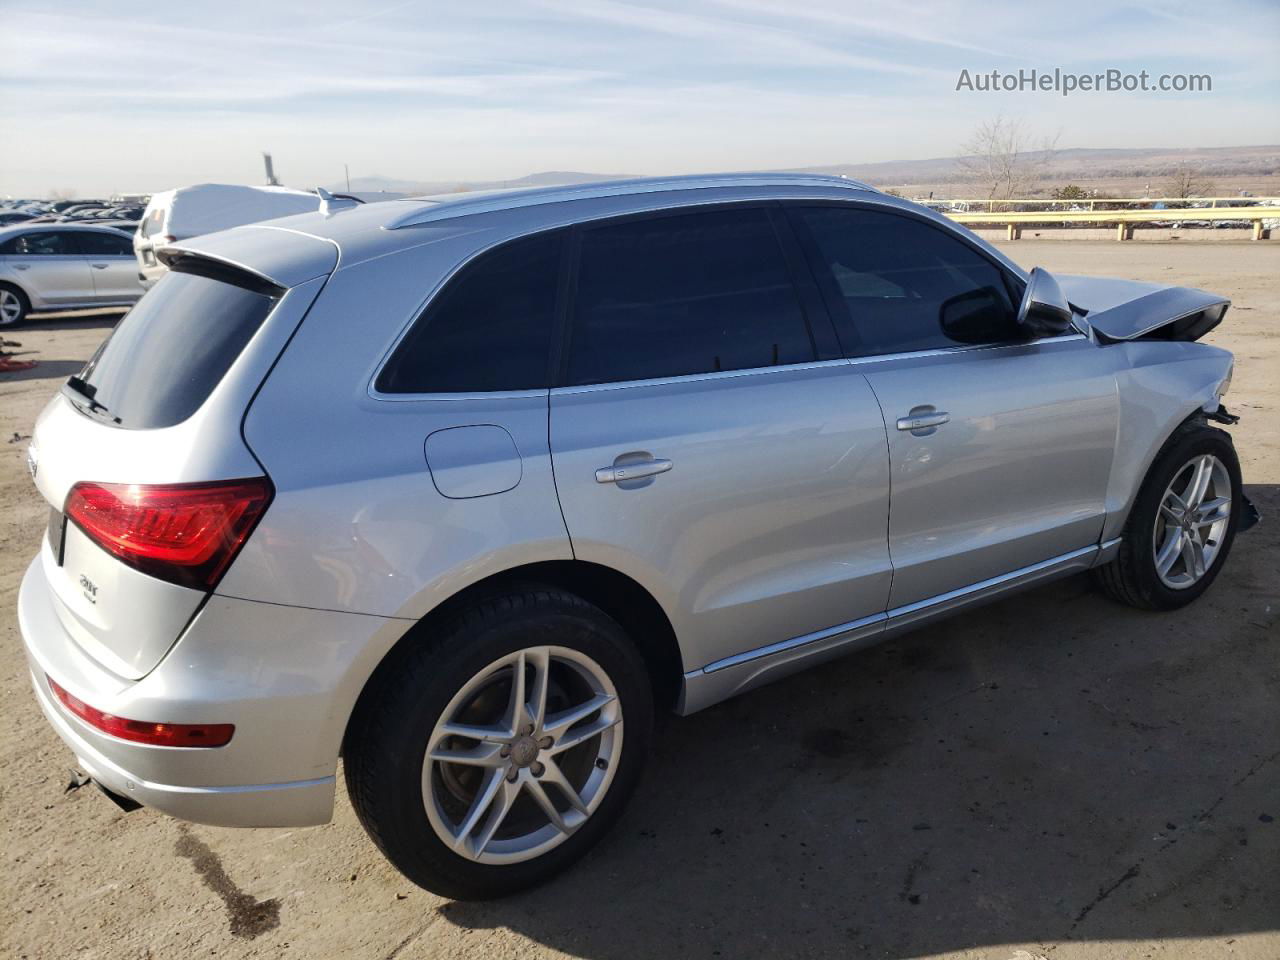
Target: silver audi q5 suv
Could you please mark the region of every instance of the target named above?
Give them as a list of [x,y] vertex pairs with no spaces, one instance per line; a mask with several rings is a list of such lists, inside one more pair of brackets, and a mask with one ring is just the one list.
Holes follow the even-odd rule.
[[1024,272],[997,251],[934,213],[846,179],[753,175],[646,180],[352,206],[328,197],[320,211],[197,238],[162,249],[167,273],[41,413],[28,454],[35,483],[50,505],[47,533],[22,585],[18,611],[36,697],[85,772],[118,800],[217,825],[313,825],[331,818],[339,756],[353,805],[373,840],[410,880],[447,896],[479,899],[529,886],[574,862],[616,821],[642,770],[658,710],[688,714],[775,678],[1011,590],[1088,569],[1116,599],[1158,611],[1194,601],[1222,570],[1236,532],[1253,520],[1221,404],[1233,370],[1230,353],[1194,341],[1221,320],[1229,302],[1200,290]]

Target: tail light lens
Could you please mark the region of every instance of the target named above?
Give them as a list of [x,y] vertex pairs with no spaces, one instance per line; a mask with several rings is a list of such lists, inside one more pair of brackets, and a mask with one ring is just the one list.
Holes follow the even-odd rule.
[[92,540],[130,566],[157,578],[196,589],[212,590],[256,525],[271,499],[274,489],[265,477],[207,483],[159,485],[77,483],[69,493],[63,513]]
[[234,734],[234,724],[185,724],[157,723],[132,720],[107,713],[89,705],[66,690],[46,675],[50,689],[68,711],[96,729],[120,739],[152,745],[182,747],[220,747],[229,742]]

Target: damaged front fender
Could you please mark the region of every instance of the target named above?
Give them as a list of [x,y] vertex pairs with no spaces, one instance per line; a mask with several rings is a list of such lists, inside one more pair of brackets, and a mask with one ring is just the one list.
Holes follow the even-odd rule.
[[1102,342],[1113,342],[1152,339],[1188,341],[1198,340],[1221,322],[1231,302],[1229,298],[1194,288],[1144,283],[1113,278],[1066,275],[1057,277],[1061,288],[1073,306],[1085,312],[1087,321]]

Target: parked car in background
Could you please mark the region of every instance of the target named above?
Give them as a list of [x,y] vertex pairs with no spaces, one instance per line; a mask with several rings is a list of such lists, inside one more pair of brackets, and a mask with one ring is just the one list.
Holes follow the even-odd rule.
[[95,307],[128,306],[137,301],[143,292],[137,278],[131,240],[127,234],[109,227],[68,224],[23,224],[0,229],[0,325],[11,326],[20,322],[32,311],[73,309]]
[[1222,404],[1234,363],[1228,351],[1195,341],[1221,322],[1230,301],[1204,290],[1028,272],[946,217],[844,178],[750,174],[637,181],[420,199],[310,214],[176,242],[159,252],[169,271],[39,416],[28,453],[33,477],[50,510],[47,531],[25,576],[17,605],[33,686],[45,715],[91,777],[120,797],[203,823],[246,826],[323,824],[332,814],[339,754],[354,809],[378,846],[414,882],[449,897],[488,898],[532,885],[579,859],[619,817],[646,761],[655,709],[689,714],[786,674],[1020,588],[1091,569],[1113,598],[1146,610],[1177,610],[1208,590],[1251,514]]
[[27,221],[32,219],[35,215],[31,213],[15,210],[0,210],[0,226],[4,226]]
[[316,193],[280,187],[222,184],[201,184],[160,192],[152,196],[143,214],[141,224],[134,239],[139,278],[144,288],[150,288],[168,269],[155,253],[157,247],[236,226],[317,210],[321,200]]

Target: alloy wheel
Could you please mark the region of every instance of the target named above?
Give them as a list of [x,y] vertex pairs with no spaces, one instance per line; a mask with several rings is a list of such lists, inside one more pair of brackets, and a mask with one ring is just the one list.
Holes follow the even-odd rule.
[[1176,590],[1187,589],[1201,580],[1219,557],[1229,524],[1233,498],[1230,475],[1224,463],[1212,454],[1203,454],[1195,457],[1175,473],[1160,502],[1159,511],[1153,533],[1153,544],[1156,572],[1163,585]]
[[514,863],[539,857],[569,838],[599,807],[613,779],[621,755],[623,735],[621,702],[606,672],[591,657],[566,647],[540,646],[523,649],[492,662],[463,685],[440,716],[428,740],[422,775],[422,792],[428,820],[439,838],[454,852],[473,861],[493,864]]
[[10,325],[17,322],[22,312],[22,305],[17,295],[8,289],[0,289],[0,325]]

